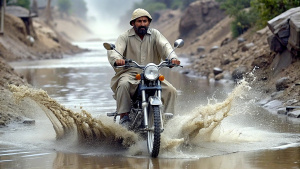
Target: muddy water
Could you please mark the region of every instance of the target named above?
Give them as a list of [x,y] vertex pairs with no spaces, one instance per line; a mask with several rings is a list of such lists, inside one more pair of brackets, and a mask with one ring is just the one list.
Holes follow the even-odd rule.
[[0,168],[138,168],[300,168],[300,121],[272,114],[257,106],[254,101],[261,96],[245,82],[237,86],[228,82],[221,83],[185,76],[179,73],[180,70],[165,71],[165,76],[178,90],[179,96],[176,111],[176,115],[167,125],[162,137],[162,149],[158,159],[152,159],[147,156],[146,143],[135,134],[125,130],[104,115],[115,110],[115,102],[112,98],[109,86],[109,82],[113,72],[106,58],[106,52],[102,50],[101,42],[87,42],[77,44],[89,48],[93,51],[60,60],[37,61],[18,63],[11,63],[17,71],[25,75],[34,88],[22,88],[12,86],[16,99],[29,98],[36,100],[42,108],[36,111],[36,124],[32,126],[25,126],[21,124],[12,124],[7,128],[0,129]]

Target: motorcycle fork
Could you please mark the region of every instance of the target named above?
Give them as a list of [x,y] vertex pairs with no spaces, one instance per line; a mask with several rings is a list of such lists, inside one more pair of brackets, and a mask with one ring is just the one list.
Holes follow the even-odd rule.
[[[146,95],[145,90],[142,90],[142,106],[144,114],[144,124],[146,129],[148,129],[148,114],[147,110],[148,104],[146,100]],[[144,85],[144,80],[141,81],[142,85],[143,87]]]
[[[162,114],[161,105],[160,108],[160,117],[161,121],[160,119],[161,123],[161,131],[165,130],[164,129],[163,122]],[[160,100],[161,100],[161,90],[157,90],[157,95]],[[158,82],[158,86],[161,86],[161,82],[159,80]]]
[[[144,113],[144,119],[145,129],[149,129],[148,126],[148,110],[147,112],[148,104],[146,98],[146,94],[145,90],[142,90],[142,105]],[[161,127],[161,131],[163,131],[164,130],[163,125],[163,120],[161,110],[160,111]],[[157,90],[157,96],[161,101],[161,90]],[[160,86],[160,81],[158,81],[158,86]],[[144,85],[144,81],[142,81],[142,85]]]

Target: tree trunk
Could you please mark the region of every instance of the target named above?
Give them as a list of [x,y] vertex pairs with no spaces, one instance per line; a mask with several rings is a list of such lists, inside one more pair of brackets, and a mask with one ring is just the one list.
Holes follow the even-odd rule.
[[52,19],[51,8],[51,0],[47,0],[48,2],[47,1],[46,14],[46,23],[49,24]]

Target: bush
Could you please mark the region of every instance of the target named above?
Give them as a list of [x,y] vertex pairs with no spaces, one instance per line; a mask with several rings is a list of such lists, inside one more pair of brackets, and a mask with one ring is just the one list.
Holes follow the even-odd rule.
[[229,16],[234,18],[234,20],[231,24],[231,30],[234,38],[242,34],[250,28],[256,21],[257,16],[256,13],[251,10],[245,8],[249,8],[250,6],[250,0],[217,0],[220,4],[221,9],[224,9]]
[[248,11],[242,10],[243,11],[239,11],[235,16],[235,17],[234,21],[231,24],[231,30],[233,37],[237,37],[242,34],[246,31],[253,26],[257,19],[257,15],[255,15],[255,14],[252,10]]
[[146,6],[145,5],[145,10],[149,11],[148,12],[153,14],[155,12],[161,10],[166,9],[166,5],[163,3],[157,2],[155,3],[151,3]]
[[298,0],[253,0],[251,3],[251,7],[258,13],[259,17],[258,21],[257,22],[258,27],[264,27],[267,25],[267,21],[268,21],[279,15],[284,12],[291,8],[300,6],[300,1]]

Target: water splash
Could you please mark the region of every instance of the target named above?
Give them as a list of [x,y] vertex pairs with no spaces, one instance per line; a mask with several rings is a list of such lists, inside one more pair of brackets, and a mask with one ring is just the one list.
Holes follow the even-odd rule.
[[66,108],[53,99],[48,96],[47,92],[41,89],[33,89],[26,86],[21,86],[9,85],[10,89],[13,93],[13,95],[17,102],[21,101],[23,98],[28,97],[37,102],[44,111],[52,123],[55,131],[57,139],[61,139],[71,134],[77,133],[78,137],[78,140],[83,142],[92,141],[104,141],[108,142],[115,141],[122,141],[123,146],[129,146],[133,144],[138,141],[138,136],[134,133],[124,128],[117,124],[112,122],[110,123],[111,120],[101,120],[97,118],[92,117],[91,114],[84,110],[78,113]]
[[[26,86],[21,86],[9,85],[10,89],[13,93],[16,100],[18,102],[27,97],[37,102],[44,111],[52,123],[58,140],[72,134],[77,136],[79,141],[86,142],[92,141],[109,142],[113,142],[122,141],[122,144],[127,147],[131,146],[131,154],[137,154],[140,150],[140,137],[136,134],[122,127],[107,117],[96,118],[91,116],[91,114],[84,110],[79,113],[66,108],[50,97],[48,96],[47,92],[41,89],[33,89]],[[235,98],[243,97],[243,96],[250,88],[247,82],[243,80],[234,89],[223,102],[214,104],[209,103],[205,106],[195,108],[192,112],[180,116],[178,115],[168,122],[163,133],[162,132],[161,147],[162,153],[173,151],[175,152],[178,147],[183,144],[197,144],[198,140],[207,141],[215,140],[215,135],[213,133],[223,120],[230,115],[231,106]]]
[[182,115],[175,116],[174,118],[167,123],[166,128],[162,136],[162,149],[169,151],[175,149],[183,143],[188,144],[196,144],[200,141],[211,141],[216,140],[216,136],[217,135],[213,134],[224,119],[230,115],[233,102],[237,98],[242,98],[250,89],[248,83],[243,79],[234,89],[223,102],[213,104],[209,103],[205,106],[197,107],[189,113]]

